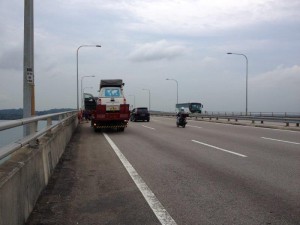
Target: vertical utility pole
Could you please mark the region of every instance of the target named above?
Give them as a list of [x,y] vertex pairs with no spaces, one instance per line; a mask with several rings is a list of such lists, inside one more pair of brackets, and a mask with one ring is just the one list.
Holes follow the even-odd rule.
[[149,99],[148,102],[149,100],[149,110],[150,112],[151,103],[150,102],[151,98],[151,94],[150,89],[141,89],[147,91],[148,91],[149,97],[148,95]]
[[171,80],[176,82],[177,88],[177,100],[176,104],[178,104],[178,81],[175,79],[171,79],[167,78],[166,80]]
[[230,52],[226,54],[239,55],[240,55],[244,57],[245,57],[246,63],[246,108],[245,112],[247,117],[248,113],[248,59],[246,55],[241,53],[234,53]]
[[[24,51],[23,74],[23,118],[31,117],[35,115],[35,106],[34,83],[34,31],[33,4],[33,0],[24,0]],[[33,132],[35,126],[25,125],[24,128],[24,135],[28,135]]]

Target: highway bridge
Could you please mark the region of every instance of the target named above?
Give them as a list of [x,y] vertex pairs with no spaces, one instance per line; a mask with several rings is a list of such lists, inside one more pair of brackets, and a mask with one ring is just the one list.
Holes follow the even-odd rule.
[[[250,224],[300,224],[300,130],[296,131],[255,127],[250,124],[245,126],[214,122],[189,120],[186,128],[176,128],[175,118],[167,117],[153,116],[150,122],[130,122],[124,133],[107,130],[95,133],[88,122],[82,122],[78,124],[59,161],[41,194],[26,219],[7,223],[2,218],[0,224],[25,224],[29,225],[46,224]],[[1,210],[5,209],[4,201],[9,201],[1,196]],[[2,191],[4,186],[2,181]]]

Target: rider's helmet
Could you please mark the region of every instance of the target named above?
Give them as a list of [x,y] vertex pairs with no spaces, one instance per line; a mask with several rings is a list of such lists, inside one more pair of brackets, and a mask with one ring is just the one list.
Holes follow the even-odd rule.
[[181,107],[180,110],[180,112],[184,112],[184,107]]

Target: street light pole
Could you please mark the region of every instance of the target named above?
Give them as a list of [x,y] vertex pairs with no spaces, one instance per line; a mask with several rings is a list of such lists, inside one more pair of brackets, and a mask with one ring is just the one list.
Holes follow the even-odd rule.
[[149,95],[149,111],[150,111],[150,107],[151,107],[150,101],[151,97],[150,96],[151,96],[150,91],[150,89],[141,89],[147,91],[148,91]]
[[248,59],[246,55],[239,53],[233,53],[230,52],[226,54],[239,55],[240,55],[244,57],[245,57],[246,61],[246,115],[248,115]]
[[133,108],[135,108],[135,95],[130,95],[128,96],[133,96],[134,100],[134,103]]
[[79,110],[79,95],[78,88],[79,90],[78,77],[78,57],[79,49],[83,47],[101,47],[101,45],[82,45],[78,47],[77,50],[77,56],[76,54],[77,58],[76,56],[77,62],[77,86],[76,84],[77,90],[76,89],[77,94],[77,110]]
[[81,77],[81,109],[83,105],[83,88],[82,90],[83,86],[83,79],[86,77],[96,77],[93,75],[89,76],[85,76]]
[[[34,90],[35,92],[34,73],[34,4],[33,0],[24,0],[24,38],[23,61],[23,118],[27,118],[35,115],[35,95]],[[37,123],[31,124],[24,125],[23,131],[24,137],[32,133],[36,132]]]
[[175,79],[171,79],[167,78],[166,80],[168,80],[175,81],[177,85],[177,105],[178,103],[178,81]]

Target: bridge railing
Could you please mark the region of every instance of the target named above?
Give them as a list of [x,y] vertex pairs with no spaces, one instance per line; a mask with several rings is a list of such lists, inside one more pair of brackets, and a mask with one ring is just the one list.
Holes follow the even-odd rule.
[[[300,121],[300,113],[290,113],[260,112],[250,112],[246,115],[245,113],[227,112],[206,112],[202,113],[194,113],[189,115],[190,118],[199,119],[210,119],[208,120],[216,119],[214,120],[224,119],[228,121],[233,121],[237,122],[240,120],[246,120],[250,121],[254,123],[258,121],[262,124],[265,122],[270,122],[283,123],[287,126],[290,126],[290,124],[294,124],[298,127],[299,127]],[[164,112],[151,112],[151,115],[168,116],[176,116],[176,113]]]
[[[1,160],[13,153],[22,147],[28,144],[33,146],[38,144],[38,138],[46,134],[57,127],[62,126],[66,123],[73,119],[77,118],[77,111],[67,111],[69,112],[54,113],[41,116],[36,116],[28,118],[15,120],[10,121],[0,122],[0,132],[6,130],[13,128],[22,126],[27,125],[31,127],[30,131],[28,135],[14,142],[4,146],[0,148],[0,160]],[[40,130],[38,130],[38,122],[47,120],[46,126]]]

